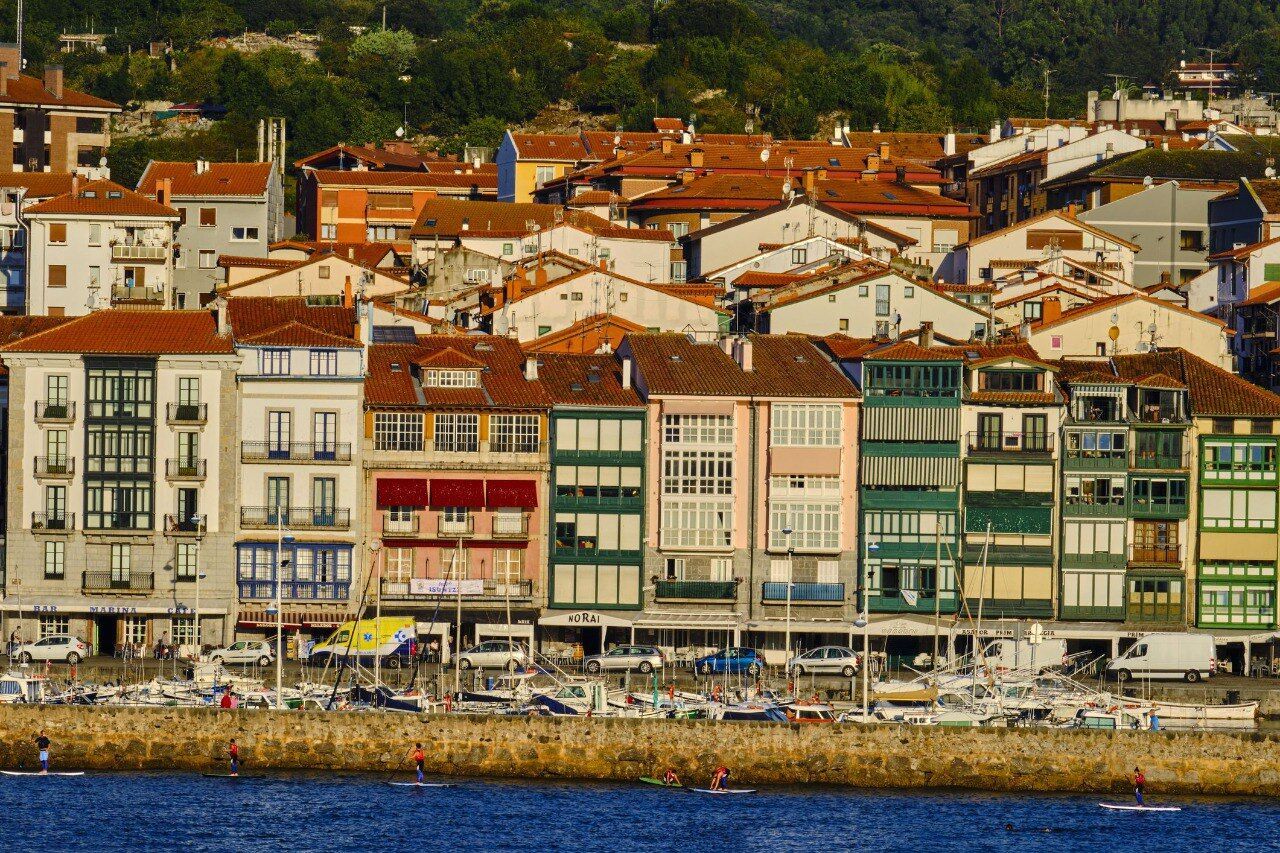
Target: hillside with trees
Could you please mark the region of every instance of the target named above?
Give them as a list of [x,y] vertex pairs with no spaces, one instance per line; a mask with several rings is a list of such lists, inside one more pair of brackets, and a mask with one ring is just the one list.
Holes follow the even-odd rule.
[[[107,53],[63,56],[70,85],[125,103],[155,99],[216,102],[230,108],[227,120],[196,138],[122,141],[111,154],[123,177],[149,155],[226,157],[251,150],[258,117],[281,114],[291,122],[291,154],[313,151],[337,141],[385,138],[407,117],[410,135],[429,134],[454,151],[465,143],[494,144],[505,126],[530,122],[552,105],[566,104],[602,127],[646,128],[654,115],[693,116],[704,131],[742,131],[747,122],[782,137],[817,134],[822,116],[845,115],[855,127],[912,130],[985,127],[1003,115],[1042,115],[1044,69],[1052,70],[1052,114],[1077,114],[1089,89],[1105,89],[1111,74],[1125,74],[1130,85],[1164,81],[1179,59],[1202,60],[1207,46],[1239,60],[1251,84],[1263,91],[1280,91],[1280,21],[1274,0],[791,0],[667,0],[654,4],[622,0],[389,0],[384,7],[369,0],[251,2],[247,0],[29,0],[26,53],[36,65],[57,55],[57,33],[93,28],[110,34]],[[317,62],[279,48],[251,54],[212,47],[209,40],[249,30],[276,34],[311,31],[321,38]],[[144,47],[157,39],[172,44],[171,57],[150,59]],[[12,4],[0,13],[0,26],[13,32]]]

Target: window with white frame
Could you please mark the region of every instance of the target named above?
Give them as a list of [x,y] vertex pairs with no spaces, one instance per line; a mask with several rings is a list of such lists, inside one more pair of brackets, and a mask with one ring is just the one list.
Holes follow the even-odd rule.
[[464,369],[427,369],[424,385],[428,387],[453,388],[475,388],[480,386],[479,370]]
[[773,404],[771,412],[771,443],[775,446],[839,446],[841,439],[841,406],[837,404]]
[[556,175],[556,166],[537,166],[535,169],[535,181],[537,186],[541,186],[546,183],[555,179]]
[[44,578],[49,579],[63,579],[65,575],[65,541],[51,541],[45,543],[44,556]]
[[196,639],[195,619],[191,617],[173,617],[170,622],[170,635],[172,643],[177,647],[194,646]]
[[1276,493],[1269,489],[1256,490],[1238,489],[1205,489],[1202,494],[1202,530],[1227,529],[1269,531],[1276,529]]
[[663,473],[662,490],[665,495],[733,495],[734,475],[733,452],[728,450],[686,449],[665,449],[663,455]]
[[336,224],[322,224],[320,227],[321,239],[332,240],[336,239]]
[[490,449],[496,452],[507,453],[530,453],[538,451],[540,440],[540,417],[536,415],[491,415],[490,420]]
[[113,583],[127,584],[130,580],[131,570],[131,545],[122,543],[110,545],[110,557],[111,579]]
[[209,250],[199,250],[198,254],[199,266],[200,269],[212,269],[217,266],[216,262],[217,256],[215,251]]
[[147,636],[147,619],[140,617],[126,617],[123,621],[123,627],[122,642],[135,647],[144,647],[148,645]]
[[257,241],[260,233],[258,227],[238,226],[231,227],[231,241]]
[[[519,549],[494,549],[493,554],[493,579],[499,586],[499,594],[503,591],[501,585],[518,586],[522,579],[523,569],[523,551]],[[514,589],[510,591],[514,594]]]
[[420,413],[374,413],[374,428],[375,450],[396,451],[419,451],[423,450],[424,416]]
[[333,376],[338,374],[338,354],[336,350],[310,350],[310,372],[312,376]]
[[175,562],[175,579],[179,581],[195,581],[198,568],[198,543],[190,542],[181,542],[176,545]]
[[[839,548],[840,523],[840,497],[839,478],[796,475],[771,477],[769,501],[770,515],[769,544],[775,550],[790,548],[798,550],[835,550]],[[788,537],[783,531],[789,528],[793,531]]]
[[680,580],[684,578],[686,566],[686,562],[685,558],[671,557],[664,560],[664,580]]
[[733,559],[730,557],[716,557],[711,559],[710,564],[710,580],[724,582],[733,580]]
[[698,444],[732,444],[734,439],[733,418],[728,415],[665,415],[663,419],[663,441],[667,443]]
[[70,633],[69,626],[69,617],[61,616],[41,616],[39,620],[39,639],[44,639],[53,636],[66,635]]
[[410,547],[389,547],[384,550],[384,565],[383,592],[391,594],[407,594],[414,574],[414,549]]
[[261,374],[266,375],[286,375],[290,373],[290,349],[269,348],[261,351],[260,356]]
[[732,501],[667,500],[662,505],[661,545],[667,548],[680,547],[725,548],[732,545],[733,514]]
[[475,414],[449,414],[439,413],[434,416],[433,446],[436,451],[451,452],[478,452],[479,416]]

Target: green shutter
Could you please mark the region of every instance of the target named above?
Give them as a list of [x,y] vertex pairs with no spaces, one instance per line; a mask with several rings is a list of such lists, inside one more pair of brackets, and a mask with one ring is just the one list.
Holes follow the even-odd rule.
[[1264,281],[1280,281],[1280,264],[1274,263],[1268,263],[1264,265]]

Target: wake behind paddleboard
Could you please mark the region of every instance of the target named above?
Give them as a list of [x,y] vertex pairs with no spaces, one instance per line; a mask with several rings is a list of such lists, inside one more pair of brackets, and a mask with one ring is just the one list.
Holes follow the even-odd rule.
[[640,777],[638,781],[649,785],[677,789],[683,789],[685,786],[681,784],[669,784],[662,780],[654,777]]
[[749,794],[756,793],[756,789],[714,789],[693,788],[689,789],[694,792],[715,795],[744,794]]
[[1181,807],[1165,806],[1152,806],[1132,804],[1101,803],[1097,804],[1104,809],[1126,811],[1170,812],[1177,812],[1182,810]]
[[0,772],[1,774],[11,776],[82,776],[86,774],[82,771],[50,771],[46,773],[39,771],[16,771],[4,770]]
[[260,777],[242,774],[218,773],[203,773],[202,776],[206,778],[240,779],[254,779]]
[[388,781],[387,784],[394,786],[435,788],[445,788],[454,787],[454,783],[426,782],[418,782]]

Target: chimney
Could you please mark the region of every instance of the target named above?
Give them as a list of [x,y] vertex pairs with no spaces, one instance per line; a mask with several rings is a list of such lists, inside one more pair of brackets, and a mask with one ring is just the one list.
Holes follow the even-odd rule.
[[694,168],[702,168],[704,164],[704,151],[698,147],[690,150],[688,155],[689,165]]
[[954,130],[949,130],[945,135],[943,139],[943,152],[944,156],[953,156],[956,152],[956,135]]
[[898,184],[906,184],[906,170],[904,166],[897,166],[895,169],[895,179]]
[[632,359],[629,357],[624,357],[621,362],[621,380],[622,388],[626,390],[630,390],[632,386]]
[[8,71],[9,63],[0,59],[0,96],[7,96],[8,92],[8,85],[9,75]]
[[679,176],[681,184],[689,184],[694,180],[696,176],[692,169],[684,169],[679,172]]
[[1167,139],[1163,139],[1160,146],[1162,151],[1169,151],[1169,144]]
[[866,168],[866,172],[875,173],[879,171],[881,166],[880,158],[879,154],[874,152],[868,154],[865,159]]
[[881,160],[890,160],[890,146],[888,142],[883,141],[879,143],[878,150],[879,156]]
[[1177,129],[1177,124],[1178,112],[1170,110],[1172,111],[1166,111],[1164,118],[1164,130],[1168,132],[1175,132]]
[[802,182],[804,194],[812,199],[816,190],[816,172],[812,169],[806,169],[802,175]]
[[608,259],[601,257],[598,262],[599,269],[602,271],[608,271]]
[[350,275],[345,277],[343,296],[343,307],[350,309],[353,305],[353,287]]
[[536,357],[532,356],[527,356],[525,360],[524,374],[526,380],[532,382],[538,380],[538,361]]
[[993,122],[989,132],[989,143],[994,143],[999,141],[1002,136],[1001,126],[999,122]]
[[231,330],[228,318],[228,301],[226,297],[222,295],[217,295],[211,303],[211,307],[217,327],[217,333],[219,337],[226,337],[231,334]]
[[205,174],[209,169],[209,161],[202,159],[197,159],[195,162],[195,170],[196,174]]
[[1099,92],[1095,90],[1087,92],[1087,104],[1085,120],[1088,124],[1097,120],[1096,114],[1099,97]]
[[507,302],[514,302],[519,300],[522,296],[524,287],[527,281],[523,267],[517,267],[507,282]]
[[[540,288],[546,286],[548,279],[548,274],[546,268],[539,262],[534,271],[534,286]],[[603,270],[605,261],[602,258],[601,262]]]
[[347,256],[348,260],[354,260],[354,246],[349,246],[347,250]]
[[0,60],[6,64],[5,75],[8,79],[17,79],[22,69],[20,48],[16,43],[8,42],[6,43],[0,43]]
[[159,178],[155,183],[155,196],[157,203],[164,205],[168,205],[168,194],[166,193],[165,180]]
[[72,177],[71,194],[74,197],[78,196],[79,192],[79,176],[77,173],[73,173]]
[[672,152],[673,140],[669,137],[664,137],[661,141],[661,152],[664,154],[669,154]]
[[920,328],[919,345],[924,348],[932,347],[934,343],[934,323],[931,321],[921,321]]
[[1023,320],[1019,327],[1019,331],[1018,335],[1020,340],[1027,341],[1030,339],[1031,331],[1031,324],[1029,320]]
[[753,344],[748,338],[740,338],[735,342],[734,353],[735,360],[743,372],[753,372]]
[[1043,299],[1041,320],[1045,323],[1053,322],[1060,318],[1062,314],[1061,300],[1057,297],[1047,297]]
[[59,64],[53,65],[46,65],[44,73],[44,88],[56,99],[61,99],[63,96],[63,66]]
[[736,345],[736,339],[727,335],[720,338],[718,342],[720,348],[725,355],[733,357]]

